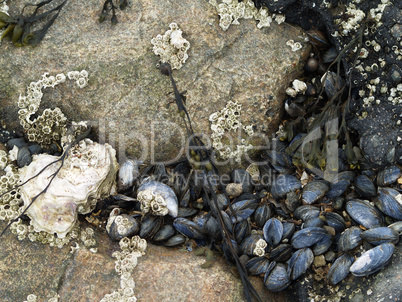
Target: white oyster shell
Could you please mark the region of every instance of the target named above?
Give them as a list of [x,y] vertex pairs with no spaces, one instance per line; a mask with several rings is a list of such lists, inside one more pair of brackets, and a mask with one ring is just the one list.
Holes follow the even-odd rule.
[[[74,227],[78,213],[85,214],[93,210],[98,200],[113,193],[115,188],[118,164],[115,156],[116,152],[109,144],[101,145],[86,138],[70,150],[63,166],[45,193],[39,196],[29,208],[26,213],[31,219],[31,223],[36,231],[44,231],[52,234],[56,233],[58,237],[63,238]],[[25,208],[29,205],[33,198],[46,188],[52,175],[60,166],[60,161],[46,168],[43,172],[20,188]],[[45,154],[33,156],[32,164],[20,170],[20,178],[23,182],[34,176],[49,164],[55,161],[58,157]]]

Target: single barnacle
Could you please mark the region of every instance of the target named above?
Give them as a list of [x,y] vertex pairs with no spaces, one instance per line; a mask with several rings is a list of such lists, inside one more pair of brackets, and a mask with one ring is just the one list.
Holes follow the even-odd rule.
[[270,16],[268,11],[265,7],[261,7],[258,13],[256,14],[255,19],[259,21],[261,21],[257,24],[257,28],[261,29],[261,28],[265,27],[269,27],[272,21],[272,17]]

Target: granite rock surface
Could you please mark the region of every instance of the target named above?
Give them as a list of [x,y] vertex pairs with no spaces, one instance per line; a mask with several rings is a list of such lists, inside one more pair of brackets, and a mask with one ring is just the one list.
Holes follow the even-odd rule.
[[[89,85],[81,90],[70,82],[45,91],[39,114],[46,108],[60,107],[70,120],[91,120],[100,141],[109,142],[119,150],[120,159],[125,156],[134,157],[148,161],[168,161],[183,157],[186,134],[185,128],[174,104],[167,106],[173,99],[172,88],[169,78],[162,75],[156,67],[159,58],[152,52],[151,39],[169,29],[169,24],[175,21],[183,32],[183,37],[190,42],[189,57],[182,69],[173,72],[178,88],[182,92],[186,91],[187,107],[195,132],[211,135],[209,117],[212,113],[222,110],[230,100],[242,104],[241,121],[244,126],[251,125],[256,135],[247,138],[256,146],[266,143],[260,134],[267,135],[276,130],[279,123],[285,97],[285,89],[300,73],[311,46],[303,39],[301,30],[287,24],[277,24],[273,22],[269,28],[257,29],[255,20],[241,20],[241,25],[233,25],[225,33],[219,26],[219,18],[214,7],[206,1],[134,1],[125,11],[118,11],[118,24],[112,28],[110,21],[99,24],[98,19],[102,7],[99,1],[84,1],[72,0],[67,3],[44,39],[36,48],[27,47],[15,48],[9,40],[4,40],[0,48],[0,102],[1,108],[0,119],[11,128],[18,128],[17,101],[20,94],[25,94],[26,87],[31,82],[39,80],[45,72],[55,75],[62,72],[86,69],[89,74]],[[289,39],[303,43],[303,48],[295,53],[285,44]],[[17,13],[26,1],[10,2],[10,13]],[[234,146],[240,142],[236,135],[233,142]]]

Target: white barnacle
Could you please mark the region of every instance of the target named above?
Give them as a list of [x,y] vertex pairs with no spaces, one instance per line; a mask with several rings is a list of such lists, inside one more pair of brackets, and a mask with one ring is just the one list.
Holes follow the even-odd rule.
[[270,16],[267,8],[263,7],[262,6],[257,14],[256,13],[255,19],[259,21],[261,21],[257,24],[257,28],[261,29],[261,28],[265,27],[269,27],[272,21],[272,17]]
[[293,88],[299,93],[303,93],[303,95],[306,90],[307,90],[307,86],[305,82],[295,79],[292,83]]

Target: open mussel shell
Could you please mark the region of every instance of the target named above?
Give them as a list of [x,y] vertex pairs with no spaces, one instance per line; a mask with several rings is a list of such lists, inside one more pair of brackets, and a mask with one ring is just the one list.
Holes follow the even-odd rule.
[[369,243],[375,245],[379,245],[388,242],[390,242],[396,245],[398,243],[399,239],[399,233],[392,229],[387,227],[380,227],[378,228],[374,228],[363,232],[361,236],[363,240],[364,240]]
[[176,230],[185,236],[191,239],[205,239],[205,235],[202,229],[195,223],[185,218],[177,218],[173,221],[173,225]]
[[272,183],[271,192],[272,194],[275,199],[279,199],[285,197],[287,193],[297,190],[301,188],[301,181],[294,176],[290,175],[279,175]]
[[299,206],[293,213],[295,218],[297,219],[301,219],[302,221],[306,221],[310,219],[318,217],[320,215],[320,211],[317,207],[309,205],[302,205],[304,206]]
[[169,224],[162,226],[160,230],[154,235],[153,240],[155,242],[161,242],[166,241],[174,235],[175,235],[176,232],[173,226]]
[[390,166],[379,172],[377,176],[377,185],[382,187],[391,185],[392,184],[397,181],[400,176],[402,175],[401,170],[398,166]]
[[280,244],[270,251],[269,258],[272,261],[280,262],[284,262],[288,260],[292,255],[292,246],[289,244]]
[[272,247],[276,246],[281,240],[282,239],[283,231],[283,227],[282,222],[275,218],[270,218],[265,224],[263,228],[263,230],[264,238],[268,245]]
[[369,177],[365,175],[358,175],[354,180],[354,185],[356,190],[360,196],[368,198],[376,196],[377,194],[375,186]]
[[249,256],[253,256],[253,253],[256,247],[257,242],[261,239],[263,239],[263,237],[261,234],[255,233],[257,234],[252,234],[245,238],[242,243],[241,242],[240,249],[241,253]]
[[312,246],[321,240],[327,233],[327,231],[322,228],[316,227],[309,227],[296,232],[293,236],[291,240],[291,243],[294,249],[301,249],[303,248]]
[[274,268],[270,271],[268,270],[264,278],[264,284],[267,289],[273,292],[278,292],[286,288],[290,285],[291,281],[288,276],[287,272],[286,265],[282,263],[277,263]]
[[398,220],[402,220],[402,194],[392,188],[380,187],[378,189],[378,196],[374,201],[376,205],[380,210],[382,212],[389,216]]
[[353,263],[355,260],[353,256],[348,254],[343,254],[345,255],[340,256],[332,265],[327,275],[327,280],[333,284],[334,285],[335,285],[344,279],[349,274],[350,268]]
[[269,266],[270,262],[267,257],[261,256],[263,257],[256,257],[249,260],[245,263],[245,266],[248,272],[252,275],[256,275],[265,274]]
[[253,215],[254,219],[254,221],[258,227],[262,228],[266,222],[270,219],[272,214],[271,211],[270,207],[268,203],[264,202],[265,203],[261,203],[256,209]]
[[371,249],[361,255],[354,263],[350,268],[351,273],[356,276],[366,276],[376,272],[383,268],[390,260],[396,246],[392,243],[384,243]]
[[352,227],[347,229],[343,232],[339,238],[338,243],[338,250],[342,252],[348,251],[353,249],[360,245],[362,241],[362,240],[361,236],[363,231],[358,227]]
[[313,180],[315,181],[311,181],[304,186],[302,194],[302,202],[306,204],[312,204],[314,203],[325,195],[325,194],[329,189],[327,182],[319,180]]
[[287,272],[290,280],[295,280],[308,270],[307,269],[311,266],[312,262],[313,264],[314,256],[312,250],[309,248],[305,248],[298,250],[293,254],[288,263],[288,265]]
[[363,226],[368,229],[371,228],[379,227],[383,225],[384,221],[382,214],[375,208],[367,202],[362,200],[350,200],[346,205],[346,212],[350,215],[352,219]]

